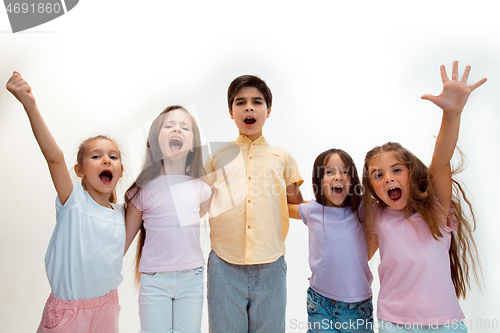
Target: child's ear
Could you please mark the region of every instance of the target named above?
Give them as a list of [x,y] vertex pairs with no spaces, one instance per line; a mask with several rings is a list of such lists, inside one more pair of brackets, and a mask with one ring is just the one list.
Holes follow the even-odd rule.
[[271,107],[270,106],[267,112],[267,117],[265,118],[269,118],[270,116],[271,111]]
[[74,169],[74,170],[76,174],[79,178],[84,178],[84,174],[83,169],[79,164],[75,164]]
[[233,113],[231,109],[229,109],[229,112],[231,119],[234,119],[234,117]]

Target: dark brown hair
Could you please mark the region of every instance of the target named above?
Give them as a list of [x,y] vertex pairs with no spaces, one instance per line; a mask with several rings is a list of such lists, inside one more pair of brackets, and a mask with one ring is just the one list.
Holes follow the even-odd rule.
[[[170,111],[180,110],[186,113],[190,119],[192,124],[193,138],[193,150],[188,153],[185,166],[185,173],[195,178],[201,177],[204,172],[200,132],[194,117],[185,109],[178,105],[173,105],[168,107],[156,117],[151,126],[148,136],[146,152],[142,170],[137,179],[129,188],[125,194],[125,202],[127,205],[129,201],[140,192],[141,188],[157,177],[163,174],[163,161],[164,157],[161,151],[158,138],[162,126]],[[139,235],[135,260],[136,274],[136,282],[139,283],[140,274],[138,269],[142,255],[142,250],[145,242],[146,234],[143,222],[139,231]]]
[[[439,226],[440,207],[436,204],[434,189],[432,183],[432,176],[428,167],[413,154],[398,143],[389,142],[381,146],[377,146],[367,153],[364,164],[363,173],[363,182],[365,189],[363,199],[365,215],[368,224],[373,224],[374,218],[373,205],[378,204],[383,207],[387,206],[376,194],[370,182],[370,176],[369,163],[381,153],[390,152],[402,163],[408,168],[410,191],[406,208],[406,214],[419,213],[427,224],[434,239],[438,240],[442,235]],[[475,228],[475,219],[472,206],[459,182],[452,178],[453,189],[452,198],[452,206],[458,222],[458,230],[452,232],[451,246],[449,251],[451,275],[457,298],[465,298],[467,289],[470,287],[469,268],[472,268],[476,282],[480,285],[476,266],[480,267],[475,243],[472,237],[472,233]],[[461,205],[461,200],[465,201],[471,216],[472,227]],[[452,176],[456,174],[460,168],[452,171]]]
[[358,220],[359,218],[358,210],[361,203],[362,195],[361,185],[356,167],[353,160],[349,154],[342,150],[333,148],[322,152],[316,159],[313,166],[312,181],[313,189],[316,201],[325,207],[327,198],[326,198],[323,191],[323,180],[325,172],[325,167],[328,161],[334,154],[338,154],[342,161],[346,166],[351,180],[351,184],[348,195],[345,202],[345,206],[350,206],[351,210],[358,215]]
[[254,87],[262,93],[268,109],[272,107],[272,94],[269,88],[265,82],[257,76],[251,75],[242,75],[233,80],[229,86],[227,96],[229,109],[232,113],[232,106],[234,99],[236,95],[242,88],[247,87]]

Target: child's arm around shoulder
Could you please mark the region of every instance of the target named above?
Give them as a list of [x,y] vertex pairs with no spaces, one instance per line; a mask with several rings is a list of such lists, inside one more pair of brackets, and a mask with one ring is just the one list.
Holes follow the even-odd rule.
[[[299,207],[300,204],[298,204],[288,203],[289,218],[301,220],[302,218],[300,214]],[[308,201],[305,201],[301,203],[308,203]]]
[[289,218],[296,219],[301,219],[300,213],[299,210],[299,204],[290,204],[290,203],[288,204]]
[[298,204],[304,202],[304,200],[301,193],[298,182],[296,182],[286,186],[286,190],[287,202],[293,204]]
[[199,215],[200,219],[204,217],[209,211],[210,209],[210,205],[214,195],[214,191],[211,187],[210,191],[210,195],[209,198],[200,204],[200,208]]
[[441,76],[443,84],[443,90],[440,95],[436,96],[425,94],[421,98],[431,101],[443,110],[443,114],[441,126],[436,142],[435,148],[430,168],[431,178],[435,193],[443,209],[443,214],[448,215],[451,206],[452,190],[452,177],[450,161],[452,159],[458,138],[461,114],[464,107],[471,92],[486,82],[486,77],[471,85],[466,85],[470,70],[470,66],[466,67],[463,75],[460,81],[458,79],[458,61],[454,61],[452,71],[452,80],[449,79],[444,65],[441,66]]
[[13,94],[22,104],[27,114],[36,140],[47,162],[54,186],[59,197],[61,204],[64,204],[72,192],[73,186],[63,154],[46,125],[38,109],[36,102],[29,85],[21,76],[18,72],[14,72],[6,85],[7,90]]
[[298,181],[287,186],[286,187],[287,202],[288,204],[289,217],[293,219],[301,219],[301,217],[299,211],[299,204],[304,202],[304,200],[301,193]]
[[126,241],[125,245],[124,254],[125,255],[138,232],[141,228],[142,224],[142,212],[130,201],[127,202],[125,216],[126,237]]
[[[304,202],[302,194],[299,187],[302,182],[301,177],[300,180],[292,183],[286,186],[286,195],[288,206],[289,213],[289,217],[295,219],[301,219],[299,211],[299,204]],[[293,161],[291,169],[296,168],[296,162],[292,159]]]
[[289,218],[296,219],[301,219],[299,211],[299,204],[305,202],[299,187],[303,181],[298,171],[298,167],[296,162],[290,154],[289,161],[289,167],[287,168],[289,171],[288,177],[292,179],[293,182],[289,183],[286,187],[286,195],[288,206]]

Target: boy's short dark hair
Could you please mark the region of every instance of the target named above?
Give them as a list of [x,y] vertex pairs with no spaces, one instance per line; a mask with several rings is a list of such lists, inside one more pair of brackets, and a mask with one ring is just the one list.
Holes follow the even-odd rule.
[[254,87],[259,90],[262,94],[266,102],[267,107],[271,109],[272,103],[272,94],[269,88],[265,82],[257,76],[251,75],[242,75],[233,80],[230,85],[228,89],[228,102],[229,110],[232,111],[232,106],[235,96],[238,91],[244,87]]

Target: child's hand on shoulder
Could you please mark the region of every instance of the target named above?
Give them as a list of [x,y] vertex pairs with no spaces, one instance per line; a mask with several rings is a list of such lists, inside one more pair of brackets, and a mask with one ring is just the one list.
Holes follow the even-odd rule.
[[458,61],[454,61],[452,69],[452,79],[450,80],[446,72],[446,69],[444,65],[441,66],[441,76],[443,84],[443,90],[440,95],[436,96],[429,94],[425,94],[421,96],[422,99],[426,99],[432,102],[445,111],[460,115],[466,103],[471,92],[486,82],[486,77],[471,85],[467,85],[467,81],[471,67],[467,66],[464,71],[462,78],[458,81]]
[[31,104],[35,104],[35,100],[30,87],[26,80],[25,81],[18,72],[14,71],[13,75],[11,76],[6,85],[7,90],[13,94],[25,107]]

